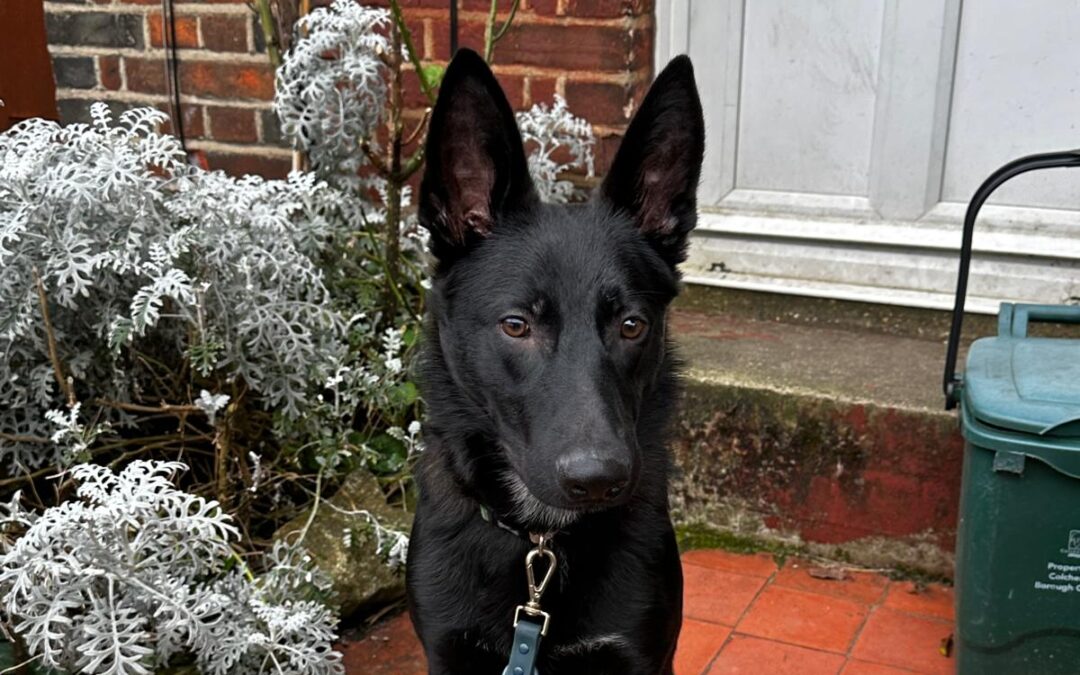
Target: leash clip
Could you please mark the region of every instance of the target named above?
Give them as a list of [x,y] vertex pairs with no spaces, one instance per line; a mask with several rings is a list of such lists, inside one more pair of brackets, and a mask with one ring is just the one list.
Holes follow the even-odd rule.
[[[546,546],[552,535],[531,533],[529,538],[537,546],[528,552],[525,562],[529,593],[529,600],[524,604],[516,607],[514,615],[514,633],[509,663],[503,671],[503,675],[539,675],[535,665],[538,657],[541,639],[547,634],[551,618],[549,613],[542,611],[540,604],[541,598],[553,577],[557,562],[555,554]],[[547,566],[538,584],[536,580],[535,562],[540,558],[546,558]],[[526,617],[534,620],[521,620]]]
[[[531,534],[530,538],[536,543],[536,548],[529,551],[525,561],[529,592],[529,599],[526,604],[517,606],[514,617],[514,628],[518,626],[522,612],[533,618],[543,618],[541,635],[546,636],[550,622],[550,614],[541,610],[540,601],[554,575],[557,565],[557,559],[554,553],[547,545],[550,538],[550,534]],[[541,557],[546,559],[547,565],[539,584],[536,580],[535,563]]]

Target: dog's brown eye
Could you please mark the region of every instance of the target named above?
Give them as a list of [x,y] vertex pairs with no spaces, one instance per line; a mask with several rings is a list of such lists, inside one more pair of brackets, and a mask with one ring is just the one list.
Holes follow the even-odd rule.
[[624,320],[621,326],[621,337],[628,340],[635,340],[643,335],[647,326],[646,322],[642,319],[636,317],[632,317]]
[[530,331],[529,325],[523,318],[515,316],[503,318],[500,322],[503,332],[510,337],[515,338],[522,338],[527,336]]

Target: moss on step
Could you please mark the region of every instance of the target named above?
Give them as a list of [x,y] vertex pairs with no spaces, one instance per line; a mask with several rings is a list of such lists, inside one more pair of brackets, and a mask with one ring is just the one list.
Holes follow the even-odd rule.
[[808,543],[790,539],[777,538],[775,534],[765,535],[755,535],[730,531],[702,522],[682,522],[674,525],[680,552],[702,549],[716,549],[743,555],[765,553],[771,555],[780,568],[791,558],[813,559],[833,563],[837,563],[859,569],[873,569],[895,581],[912,581],[918,584],[937,583],[952,585],[952,579],[939,569],[922,568],[916,564],[899,562],[887,567],[866,564],[871,559],[859,550],[859,546],[849,548],[842,545],[834,546]]
[[718,549],[738,554],[770,553],[780,566],[787,558],[806,554],[805,547],[791,545],[773,540],[764,539],[715,528],[707,524],[698,522],[677,524],[675,530],[680,552],[701,549]]

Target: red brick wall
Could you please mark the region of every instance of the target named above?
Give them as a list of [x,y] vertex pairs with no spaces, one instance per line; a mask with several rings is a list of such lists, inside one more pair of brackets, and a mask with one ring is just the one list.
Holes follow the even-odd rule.
[[[494,69],[516,109],[524,109],[536,102],[550,102],[555,91],[563,95],[574,113],[592,122],[598,137],[598,172],[605,170],[635,104],[640,101],[652,73],[653,0],[523,0],[513,27],[496,48]],[[175,5],[180,87],[185,131],[190,147],[205,151],[212,166],[237,174],[251,172],[271,176],[284,175],[290,164],[290,152],[281,138],[271,105],[274,79],[253,12],[244,0],[177,1]],[[47,31],[56,74],[58,107],[62,121],[86,120],[90,102],[104,99],[117,111],[150,104],[169,112],[160,3],[156,0],[70,0],[45,2]],[[449,56],[448,0],[402,0],[417,46],[426,60],[445,62]],[[459,45],[480,49],[489,0],[459,0]],[[413,77],[407,77],[415,117],[424,105]],[[500,7],[509,8],[509,0],[500,0]],[[369,4],[386,4],[385,0],[369,0]]]

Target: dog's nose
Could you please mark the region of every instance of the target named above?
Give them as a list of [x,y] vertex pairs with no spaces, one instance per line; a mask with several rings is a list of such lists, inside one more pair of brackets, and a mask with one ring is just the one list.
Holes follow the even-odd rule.
[[628,464],[613,458],[602,458],[581,454],[562,458],[558,463],[557,472],[560,485],[565,495],[574,501],[603,502],[615,500],[624,492],[630,480],[630,468]]

